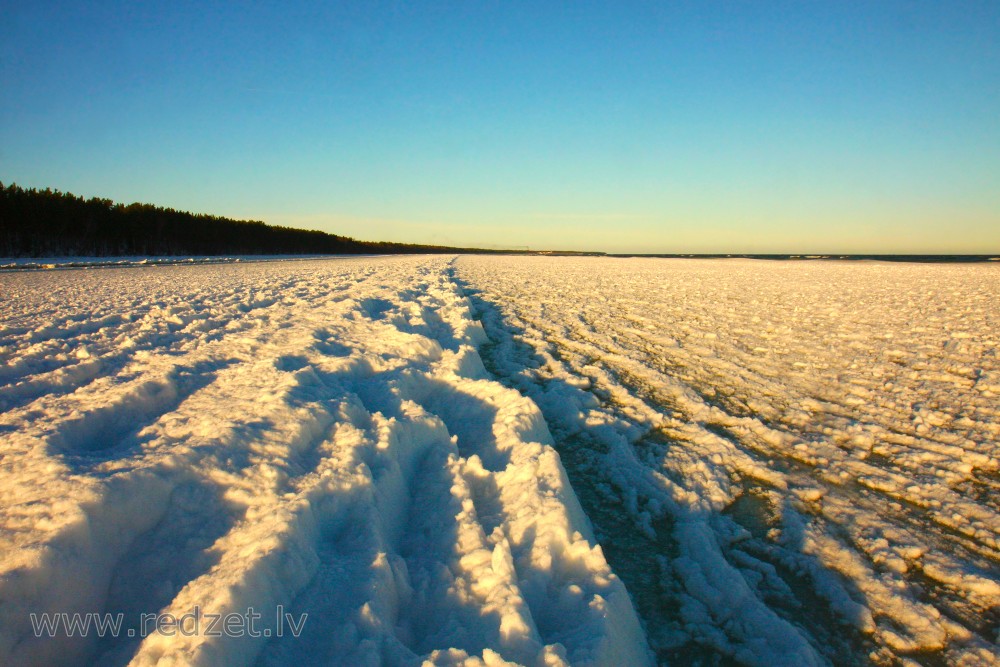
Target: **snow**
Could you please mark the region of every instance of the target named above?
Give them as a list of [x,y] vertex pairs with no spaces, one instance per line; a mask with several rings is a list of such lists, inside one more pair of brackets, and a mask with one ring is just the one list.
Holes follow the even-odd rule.
[[[608,665],[734,661],[749,665],[944,663],[997,664],[1000,621],[999,309],[1000,276],[995,265],[461,256],[141,264],[79,268],[42,260],[64,270],[11,270],[0,280],[0,664],[273,665],[283,664]],[[275,635],[278,608],[307,619],[300,637],[139,633],[142,614],[241,613],[261,611],[263,631]],[[47,612],[120,613],[134,637],[35,637],[29,615]]]
[[[2,452],[0,494],[3,515],[0,572],[0,662],[7,664],[286,664],[290,662],[486,664],[642,664],[650,658],[643,633],[623,584],[611,571],[569,484],[540,411],[531,401],[487,376],[476,348],[486,339],[464,296],[447,274],[447,258],[369,259],[15,273],[3,277]],[[309,618],[301,637],[259,639],[157,633],[138,638],[141,613],[237,613],[278,607]],[[30,612],[121,612],[135,639],[34,638]],[[274,620],[265,612],[262,629],[273,630]]]
[[893,664],[911,657],[953,664],[996,664],[1000,597],[1000,485],[996,378],[1000,332],[1000,275],[993,266],[925,265],[866,262],[803,263],[744,260],[545,258],[505,259],[462,257],[455,275],[472,293],[478,315],[495,344],[482,350],[486,367],[538,403],[612,567],[630,589],[658,659],[686,663],[722,654],[744,664]]

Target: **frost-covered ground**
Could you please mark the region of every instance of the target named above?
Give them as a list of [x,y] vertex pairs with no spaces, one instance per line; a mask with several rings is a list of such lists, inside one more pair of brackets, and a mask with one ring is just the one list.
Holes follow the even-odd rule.
[[[410,664],[425,656],[437,664],[514,661],[525,664],[631,664],[647,658],[643,633],[623,585],[610,571],[561,467],[539,409],[528,399],[488,377],[475,350],[485,335],[449,274],[448,258],[393,258],[16,273],[3,276],[0,496],[0,663],[5,664],[265,664]],[[153,634],[139,641],[143,613],[262,613],[265,632],[278,605],[308,618],[302,636],[277,639]],[[136,639],[35,638],[30,613],[121,613]]]
[[[0,664],[469,664],[841,664],[988,664],[1000,662],[1000,473],[999,267],[857,263],[475,257],[398,257],[17,272],[0,274]],[[306,621],[301,637],[239,637],[139,632],[142,613],[264,613],[260,628],[273,631],[277,606]],[[29,616],[46,612],[123,614],[120,637],[36,637]]]
[[575,488],[612,566],[632,593],[657,656],[684,664],[721,653],[748,664],[892,664],[899,656],[923,664],[996,664],[1000,615],[1000,357],[1000,272],[997,267],[863,263],[659,260],[461,258],[456,276],[469,288],[492,344],[482,350],[487,367],[540,405]]

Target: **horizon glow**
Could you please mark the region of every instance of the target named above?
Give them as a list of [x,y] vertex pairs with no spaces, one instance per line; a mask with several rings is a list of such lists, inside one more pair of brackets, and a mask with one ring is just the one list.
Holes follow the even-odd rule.
[[0,181],[10,183],[325,231],[365,239],[467,246],[653,253],[1000,253],[1000,3],[880,2],[876,3],[532,3],[438,3],[422,6],[386,2],[265,2],[243,7],[217,2],[179,2],[153,6],[124,3],[8,3],[0,9]]

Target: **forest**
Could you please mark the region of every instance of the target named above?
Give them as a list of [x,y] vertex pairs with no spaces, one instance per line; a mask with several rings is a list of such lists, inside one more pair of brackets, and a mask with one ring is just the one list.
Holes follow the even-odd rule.
[[5,185],[0,181],[0,257],[124,256],[358,254],[488,252],[481,250],[386,242],[368,242],[315,230],[305,230],[266,224],[262,221],[240,220],[205,214],[196,214],[144,203],[121,204],[106,198],[85,199],[68,192],[50,189],[23,188],[15,184]]

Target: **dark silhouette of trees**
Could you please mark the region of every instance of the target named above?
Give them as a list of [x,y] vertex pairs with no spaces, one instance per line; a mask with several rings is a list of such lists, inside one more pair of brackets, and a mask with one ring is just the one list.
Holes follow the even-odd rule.
[[126,205],[103,198],[86,199],[56,190],[23,189],[15,184],[5,186],[0,181],[0,256],[20,257],[91,256],[123,256],[232,255],[437,253],[471,251],[467,249],[382,242],[365,242],[324,232],[269,225],[259,221],[247,221],[187,212],[140,203]]

